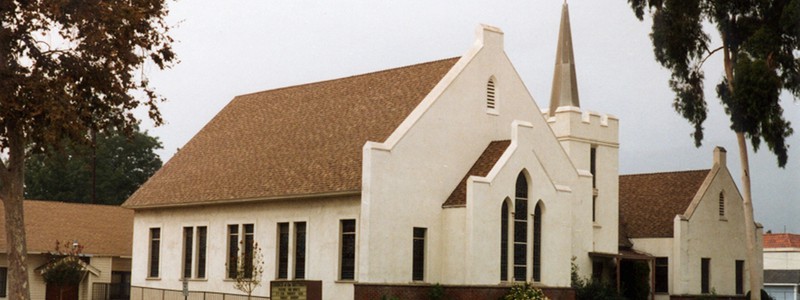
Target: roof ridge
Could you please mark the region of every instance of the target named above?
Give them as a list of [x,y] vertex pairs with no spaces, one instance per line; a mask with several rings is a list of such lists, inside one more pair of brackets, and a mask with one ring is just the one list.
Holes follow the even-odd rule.
[[319,84],[327,83],[335,81],[356,78],[366,76],[370,76],[379,73],[394,71],[430,64],[438,63],[444,61],[461,58],[459,56],[453,57],[418,63],[414,64],[385,69],[359,74],[342,77],[310,82],[287,86],[247,93],[234,96],[236,98],[246,96],[250,96],[265,93],[279,91],[287,89],[307,86],[311,86]]
[[686,173],[699,172],[709,172],[711,171],[710,167],[709,169],[705,169],[685,170],[676,171],[656,172],[640,173],[624,174],[618,175],[621,177],[630,176],[649,175],[670,174]]
[[24,199],[24,202],[28,202],[49,203],[55,203],[71,205],[82,205],[86,206],[107,207],[115,207],[122,208],[122,206],[120,205],[107,204],[89,203],[76,202],[72,202],[57,200],[32,199]]

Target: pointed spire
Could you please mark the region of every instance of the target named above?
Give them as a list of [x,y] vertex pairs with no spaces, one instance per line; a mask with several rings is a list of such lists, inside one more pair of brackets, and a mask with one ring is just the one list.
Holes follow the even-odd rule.
[[579,99],[572,42],[568,8],[568,6],[565,0],[562,8],[561,21],[559,31],[554,72],[549,115],[553,117],[557,108],[563,106],[570,106],[579,107]]

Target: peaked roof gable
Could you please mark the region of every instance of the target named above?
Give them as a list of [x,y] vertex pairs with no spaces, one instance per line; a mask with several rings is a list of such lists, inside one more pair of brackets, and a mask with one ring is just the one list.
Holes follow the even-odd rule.
[[[49,201],[25,200],[23,204],[28,253],[47,253],[55,250],[56,240],[62,243],[70,243],[76,240],[84,247],[83,254],[130,257],[132,253],[133,225],[133,211],[118,206],[71,203]],[[0,206],[0,252],[7,253],[5,222],[5,214],[2,206]]]
[[624,227],[627,231],[628,238],[673,237],[673,221],[675,216],[686,212],[711,170],[696,170],[694,171],[686,171],[628,175],[620,175],[619,180],[619,201],[620,219],[625,221]]
[[780,233],[776,234],[772,233],[767,233],[763,235],[763,246],[765,249],[770,248],[800,248],[800,234]]
[[383,142],[445,75],[460,58],[453,58],[344,78],[289,87],[237,96],[221,111],[168,162],[125,202],[125,207],[138,208],[218,203],[228,201],[304,195],[308,196],[336,193],[359,193],[361,188],[362,148],[367,141]]

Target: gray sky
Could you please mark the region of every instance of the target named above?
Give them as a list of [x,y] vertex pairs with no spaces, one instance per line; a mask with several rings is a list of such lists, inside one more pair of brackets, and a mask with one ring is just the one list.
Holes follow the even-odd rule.
[[[357,1],[349,0],[327,1],[278,0],[268,1],[183,1],[170,3],[171,11],[167,21],[177,27],[171,31],[181,63],[166,72],[150,66],[146,72],[159,93],[169,99],[160,106],[167,124],[154,129],[147,120],[144,127],[160,138],[166,148],[158,153],[166,161],[236,95],[364,73],[462,55],[473,45],[475,28],[481,23],[499,27],[504,31],[506,52],[540,107],[548,107],[561,1],[442,1]],[[691,137],[692,127],[672,109],[673,95],[667,84],[670,73],[655,62],[649,37],[650,21],[638,22],[625,0],[571,0],[570,15],[582,109],[612,114],[620,118],[620,173],[626,174],[711,168],[713,147],[717,145],[727,148],[729,167],[738,183],[740,172],[736,140],[713,89],[722,75],[721,55],[717,54],[705,63],[707,99],[710,105],[703,147],[695,148]],[[775,232],[800,232],[800,137],[799,133],[790,138],[789,162],[785,169],[778,168],[775,158],[763,144],[761,151],[750,156],[756,220]],[[786,116],[800,132],[800,103],[785,93],[782,99]],[[719,45],[719,39],[714,37],[711,44]]]

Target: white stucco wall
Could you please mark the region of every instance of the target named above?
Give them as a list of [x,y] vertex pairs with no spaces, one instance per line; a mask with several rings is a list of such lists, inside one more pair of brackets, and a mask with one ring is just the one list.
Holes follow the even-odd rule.
[[[634,249],[648,254],[654,257],[666,257],[669,259],[668,268],[668,291],[672,291],[674,282],[675,266],[673,262],[673,238],[637,238],[631,240]],[[655,293],[655,300],[670,300],[669,293]]]
[[[685,216],[676,216],[675,223],[674,259],[676,272],[672,276],[672,294],[699,294],[701,290],[701,258],[710,258],[710,288],[720,295],[735,295],[735,260],[745,260],[744,279],[744,288],[745,294],[749,289],[749,263],[747,262],[746,237],[744,225],[742,199],[726,166],[724,153],[716,153],[721,156],[711,172],[713,179],[704,183]],[[762,240],[760,231],[757,235],[758,255],[754,265],[761,273],[762,265],[761,248]],[[724,218],[719,216],[719,193],[724,192],[725,202]]]
[[800,269],[800,248],[769,248],[763,250],[764,270],[795,270]]
[[[255,240],[261,248],[264,260],[262,286],[256,289],[253,295],[264,296],[269,295],[269,281],[276,279],[277,222],[306,222],[306,280],[323,280],[323,295],[325,299],[337,299],[335,295],[352,295],[353,284],[337,282],[339,269],[339,225],[341,219],[355,219],[359,227],[359,196],[347,197],[336,197],[316,199],[301,199],[208,206],[186,207],[178,209],[141,210],[136,212],[134,222],[134,242],[132,270],[132,286],[178,290],[182,289],[182,271],[183,227],[194,226],[207,226],[207,248],[206,279],[191,279],[189,285],[191,291],[207,291],[242,294],[233,288],[233,281],[226,280],[227,234],[227,224],[254,224]],[[155,227],[161,228],[160,277],[155,279],[147,279],[149,247],[149,229]],[[293,274],[292,263],[294,254],[290,251],[290,260],[289,274]],[[357,241],[360,235],[357,231]]]
[[[482,27],[478,29],[478,40],[429,95],[384,143],[367,143],[364,149],[364,166],[361,219],[365,220],[360,251],[359,280],[367,282],[411,283],[412,227],[427,227],[430,244],[443,246],[426,249],[426,264],[437,268],[426,268],[426,282],[456,284],[499,284],[500,245],[499,240],[501,203],[507,198],[514,200],[514,187],[517,176],[524,169],[529,175],[529,216],[533,213],[537,201],[544,203],[542,265],[542,284],[550,286],[569,286],[570,257],[573,239],[567,238],[575,231],[583,232],[591,237],[593,229],[590,221],[581,228],[576,228],[571,221],[573,203],[580,202],[589,210],[582,212],[591,218],[591,189],[591,177],[581,177],[542,116],[539,109],[503,51],[503,34],[496,28]],[[467,205],[463,208],[446,208],[442,214],[442,204],[491,141],[511,139],[512,144],[487,178],[470,178],[467,189]],[[486,108],[486,84],[490,77],[495,77],[497,105],[495,111]],[[614,231],[612,251],[616,252],[616,222],[607,229]],[[528,280],[531,276],[532,252],[528,249]],[[607,169],[617,169],[615,158]],[[591,250],[590,239],[582,255]],[[529,233],[533,219],[529,217]],[[616,152],[604,152],[614,157]],[[385,253],[394,253],[390,259]]]
[[[573,254],[576,258],[575,262],[582,277],[590,277],[592,269],[591,261],[585,253],[592,252],[615,254],[618,250],[619,198],[619,160],[618,156],[619,140],[619,120],[611,115],[596,113],[576,107],[559,107],[554,116],[548,118],[548,122],[563,148],[567,153],[581,176],[586,178],[579,184],[581,190],[588,186],[588,194],[577,194],[573,203]],[[591,148],[596,148],[595,175],[597,196],[594,221],[592,220],[593,198],[594,193],[592,185],[591,162]],[[543,113],[547,118],[548,114],[546,109]]]

